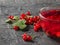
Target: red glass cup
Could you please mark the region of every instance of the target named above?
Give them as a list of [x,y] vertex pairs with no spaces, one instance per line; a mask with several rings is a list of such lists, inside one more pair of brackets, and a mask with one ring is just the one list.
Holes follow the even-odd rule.
[[54,38],[60,38],[60,8],[58,7],[45,7],[41,9],[40,8],[40,13],[39,13],[41,20],[41,22],[40,22],[43,30],[46,34],[47,35]]

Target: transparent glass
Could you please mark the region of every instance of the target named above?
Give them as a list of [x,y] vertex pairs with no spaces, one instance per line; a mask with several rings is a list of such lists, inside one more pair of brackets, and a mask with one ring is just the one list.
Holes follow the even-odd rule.
[[[41,25],[44,32],[49,36],[55,38],[60,38],[60,8],[58,7],[43,7],[45,8],[41,8],[40,11],[39,16],[40,14],[41,21]],[[53,18],[54,18],[54,19],[53,20]],[[58,18],[59,18],[59,19],[58,20]]]

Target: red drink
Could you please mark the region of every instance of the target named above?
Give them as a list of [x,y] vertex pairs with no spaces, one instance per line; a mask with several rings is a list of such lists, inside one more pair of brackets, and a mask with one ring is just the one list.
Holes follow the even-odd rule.
[[60,9],[50,9],[48,10],[42,10],[40,14],[41,21],[41,25],[43,29],[44,32],[49,36],[55,38],[60,38]]

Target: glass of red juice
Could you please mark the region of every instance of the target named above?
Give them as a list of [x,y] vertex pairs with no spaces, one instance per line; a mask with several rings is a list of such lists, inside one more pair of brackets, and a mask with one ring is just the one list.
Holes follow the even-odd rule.
[[41,23],[40,21],[43,31],[47,34],[46,35],[51,37],[54,38],[59,38],[60,40],[60,8],[58,7],[45,7],[41,9],[40,8],[40,13],[39,14],[41,19]]

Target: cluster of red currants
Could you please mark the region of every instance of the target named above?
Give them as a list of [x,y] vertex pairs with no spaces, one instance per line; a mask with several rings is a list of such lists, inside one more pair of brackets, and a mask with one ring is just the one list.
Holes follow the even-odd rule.
[[38,23],[34,23],[34,31],[37,32],[38,32],[41,27],[40,23],[40,19],[39,21],[36,22]]
[[[28,13],[27,11],[25,15],[25,13],[20,14],[20,15],[19,19],[23,19],[27,22],[24,24],[29,25],[34,25],[34,31],[37,32],[38,32],[41,26],[40,25],[40,16],[31,16],[31,12],[29,10]],[[31,36],[26,33],[25,32],[22,36],[23,40],[26,41],[31,41],[32,40],[32,36]],[[18,31],[19,27],[17,26],[15,26],[12,28],[16,31]],[[13,20],[14,16],[9,16],[8,18],[12,20]]]
[[40,24],[40,16],[31,16],[31,13],[29,11],[28,14],[23,14],[25,13],[21,14],[20,19],[25,19],[26,20],[26,24],[29,25],[34,24],[34,31],[37,32],[40,28],[41,27]]
[[32,36],[31,36],[26,33],[25,32],[22,36],[23,40],[26,41],[32,41]]

